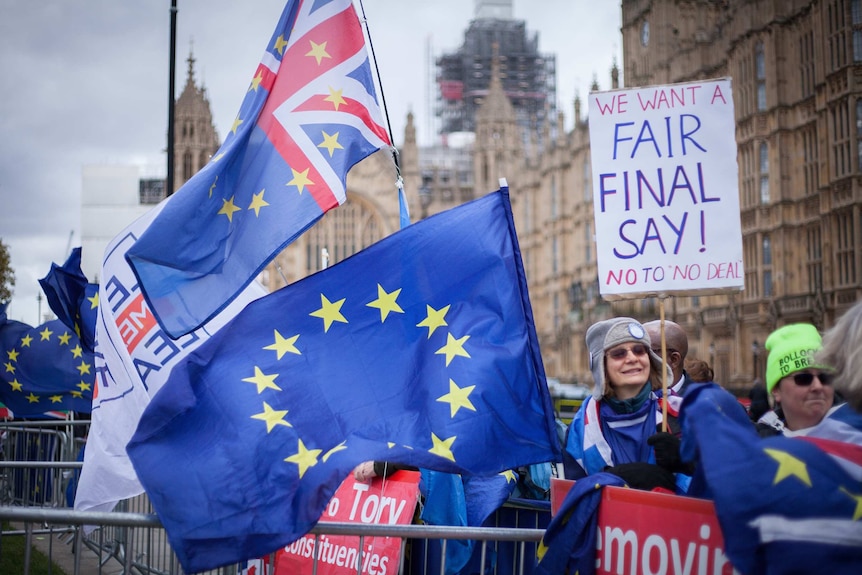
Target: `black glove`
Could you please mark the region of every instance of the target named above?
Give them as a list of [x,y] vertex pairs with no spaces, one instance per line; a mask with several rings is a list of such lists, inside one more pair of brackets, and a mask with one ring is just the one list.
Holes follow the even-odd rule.
[[673,473],[682,473],[688,475],[692,475],[694,471],[694,464],[683,462],[680,455],[680,439],[675,435],[665,432],[659,432],[648,438],[647,443],[654,448],[656,463],[661,467]]
[[663,488],[671,492],[675,492],[676,484],[674,475],[669,471],[657,465],[643,462],[636,462],[634,463],[627,463],[605,468],[604,471],[617,476],[624,480],[628,486],[634,489],[645,490],[649,491],[657,487]]

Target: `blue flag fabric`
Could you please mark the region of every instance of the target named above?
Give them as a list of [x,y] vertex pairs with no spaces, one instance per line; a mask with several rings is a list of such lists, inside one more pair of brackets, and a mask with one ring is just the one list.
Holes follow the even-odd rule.
[[582,478],[575,482],[546,530],[539,551],[540,562],[533,571],[533,575],[554,575],[562,573],[569,573],[581,575],[593,575],[596,571],[597,533],[598,512],[603,488],[607,486],[626,486],[622,479],[610,473],[602,472]]
[[[429,525],[482,527],[482,525],[511,495],[517,483],[517,478],[511,470],[491,476],[466,476],[423,469],[421,486],[424,502],[420,518]],[[445,573],[449,575],[460,573],[474,554],[474,540],[447,540],[446,549]]]
[[126,450],[185,570],[192,572],[266,554],[302,536],[312,527],[344,477],[363,461],[382,460],[451,473],[486,475],[540,461],[559,460],[560,452],[507,191],[502,190],[409,226],[336,265],[257,300],[179,364],[147,408]]
[[329,210],[346,201],[346,174],[354,164],[389,144],[377,98],[363,34],[351,0],[288,0],[230,132],[211,162],[184,184],[126,255],[151,309],[166,333],[175,338],[190,332],[212,318],[249,284],[272,258]]
[[806,438],[788,437],[759,438],[743,409],[733,396],[715,384],[704,384],[691,389],[684,399],[681,414],[684,459],[698,458],[698,467],[690,495],[713,497],[725,544],[725,553],[738,571],[747,575],[801,573],[858,574],[862,561],[862,483],[849,474],[840,461]]
[[95,375],[93,354],[84,350],[75,334],[59,320],[53,320],[36,327],[8,319],[4,307],[0,312],[0,357],[3,361],[0,371],[0,400],[18,417],[40,417],[50,411],[73,411],[90,413],[91,409]]
[[95,328],[98,304],[98,285],[89,283],[81,268],[81,247],[75,247],[62,267],[52,263],[49,273],[39,281],[51,309],[62,323],[74,331],[80,340],[83,348],[91,352],[95,349]]

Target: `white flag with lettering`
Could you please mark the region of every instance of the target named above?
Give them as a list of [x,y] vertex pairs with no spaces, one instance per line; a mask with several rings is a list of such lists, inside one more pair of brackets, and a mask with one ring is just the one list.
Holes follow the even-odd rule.
[[267,293],[254,281],[215,318],[197,330],[173,341],[160,327],[145,300],[134,275],[124,256],[126,252],[161,210],[168,198],[128,227],[111,241],[104,254],[99,291],[99,311],[96,328],[96,390],[94,394],[91,425],[85,449],[84,462],[76,493],[75,510],[111,511],[118,501],[141,494],[143,490],[126,452],[126,445],[136,430],[140,417],[154,395],[164,384],[174,366],[233,317],[248,303]]

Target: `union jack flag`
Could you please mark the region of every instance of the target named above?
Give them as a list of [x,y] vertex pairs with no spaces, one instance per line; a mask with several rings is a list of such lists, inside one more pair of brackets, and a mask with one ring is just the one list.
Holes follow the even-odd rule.
[[126,254],[148,303],[163,329],[173,338],[188,333],[216,315],[248,284],[278,252],[313,225],[325,212],[346,202],[346,174],[355,163],[391,143],[383,124],[362,30],[351,0],[289,0],[251,82],[244,101],[223,145],[209,163],[165,203],[164,209]]

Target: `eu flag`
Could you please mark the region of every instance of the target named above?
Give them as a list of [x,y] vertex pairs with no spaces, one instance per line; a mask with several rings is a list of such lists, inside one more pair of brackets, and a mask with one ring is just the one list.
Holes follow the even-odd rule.
[[355,163],[389,144],[377,99],[363,35],[351,0],[289,0],[260,63],[231,130],[216,156],[172,197],[157,218],[126,255],[150,308],[165,331],[174,339],[193,330],[224,308],[277,254],[328,211],[346,201],[346,173]]
[[817,444],[819,440],[797,437],[759,438],[743,409],[733,396],[714,384],[693,387],[686,396],[681,411],[684,460],[698,456],[698,466],[689,495],[713,497],[725,544],[725,553],[737,570],[748,575],[802,573],[858,574],[862,560],[862,484],[848,472],[846,463]]
[[194,572],[266,554],[304,535],[315,523],[342,480],[361,461],[382,460],[451,473],[489,475],[528,464],[561,458],[507,191],[501,190],[403,229],[338,264],[249,304],[228,324],[180,363],[148,406],[127,449],[139,479],[149,495],[185,571]]
[[574,573],[580,575],[593,575],[596,571],[596,563],[598,512],[604,486],[624,486],[625,482],[617,476],[606,472],[599,472],[578,480],[568,492],[560,508],[549,524],[538,551],[540,561],[533,573],[537,575],[555,575],[561,573]]
[[18,417],[38,417],[50,411],[66,411],[91,412],[91,407],[95,375],[93,354],[84,350],[77,336],[59,320],[53,320],[36,327],[8,319],[4,308],[0,311],[0,400]]
[[43,278],[39,280],[50,308],[65,325],[75,331],[84,349],[92,352],[95,348],[95,330],[98,301],[98,285],[89,283],[81,268],[81,248],[76,246],[62,266],[52,263],[49,273]]

